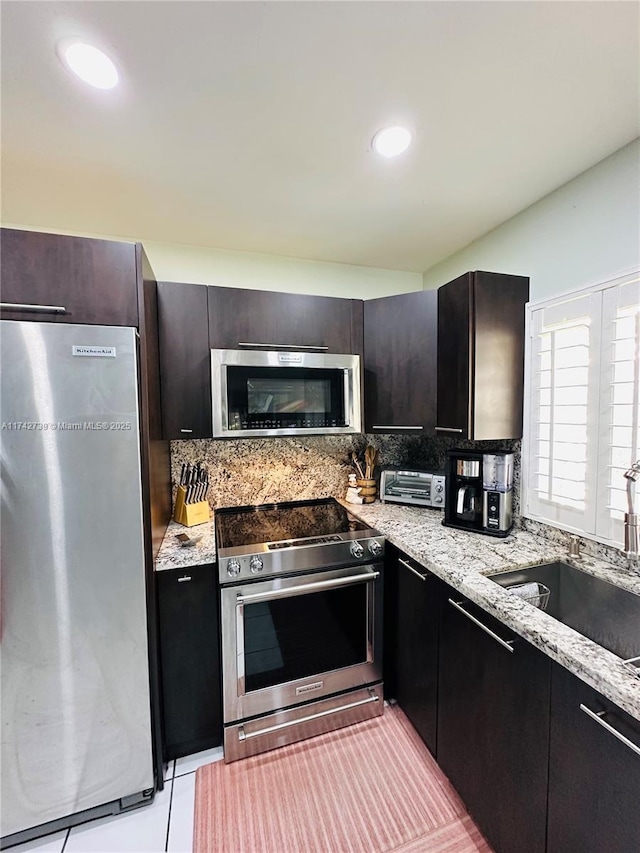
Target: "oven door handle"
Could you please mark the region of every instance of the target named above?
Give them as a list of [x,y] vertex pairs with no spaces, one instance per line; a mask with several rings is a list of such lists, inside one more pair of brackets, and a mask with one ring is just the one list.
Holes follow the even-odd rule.
[[370,572],[322,581],[312,582],[291,587],[244,595],[237,594],[236,605],[243,605],[247,603],[256,603],[277,598],[281,598],[310,593],[321,590],[326,590],[360,582],[370,582],[380,577],[380,572],[370,570]]

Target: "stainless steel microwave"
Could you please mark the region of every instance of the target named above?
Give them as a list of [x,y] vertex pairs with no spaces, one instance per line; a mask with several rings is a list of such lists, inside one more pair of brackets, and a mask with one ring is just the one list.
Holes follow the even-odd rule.
[[349,434],[361,432],[360,357],[356,355],[281,351],[233,350],[211,349],[212,410],[213,438],[230,438],[303,435],[310,434]]

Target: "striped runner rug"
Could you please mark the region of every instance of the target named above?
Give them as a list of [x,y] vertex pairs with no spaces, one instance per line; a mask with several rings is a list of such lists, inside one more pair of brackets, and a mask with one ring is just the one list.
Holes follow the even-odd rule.
[[198,769],[196,779],[194,832],[194,853],[492,853],[454,790],[398,706],[388,706],[383,716],[227,765],[219,762]]

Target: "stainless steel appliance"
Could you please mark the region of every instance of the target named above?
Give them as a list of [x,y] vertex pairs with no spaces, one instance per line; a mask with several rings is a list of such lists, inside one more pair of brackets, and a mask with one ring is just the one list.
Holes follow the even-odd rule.
[[433,473],[417,469],[401,468],[388,468],[381,471],[380,488],[380,502],[393,502],[405,504],[432,507],[444,510],[445,498],[445,475],[441,472]]
[[512,504],[513,490],[513,472],[514,454],[501,452],[484,453],[462,450],[452,450],[447,453],[445,514],[443,525],[504,537],[510,532],[513,522]]
[[213,437],[238,437],[281,436],[312,434],[348,434],[361,432],[360,356],[312,352],[260,350],[233,350],[211,349],[212,410]]
[[221,599],[224,743],[225,762],[232,761],[383,713],[382,671],[383,537],[353,517],[334,499],[216,510],[215,520]]
[[514,457],[512,453],[484,454],[482,463],[483,471],[483,531],[497,535],[505,535],[511,530],[513,523],[513,511],[512,507],[513,491]]
[[151,801],[154,785],[150,713],[139,434],[136,331],[132,328],[2,321],[0,330],[2,365],[1,390],[2,426],[0,434],[2,502],[2,677],[2,799],[1,832],[5,846],[105,814],[113,813]]

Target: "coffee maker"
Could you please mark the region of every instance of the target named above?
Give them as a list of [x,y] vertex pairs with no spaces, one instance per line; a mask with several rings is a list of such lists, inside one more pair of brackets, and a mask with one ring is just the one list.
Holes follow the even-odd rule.
[[511,530],[513,523],[513,485],[514,455],[510,453],[483,454],[483,532],[497,536],[506,536]]
[[496,452],[483,454],[476,451],[452,450],[447,452],[444,525],[500,537],[506,537],[512,528],[513,519],[512,508],[513,484],[513,453]]

